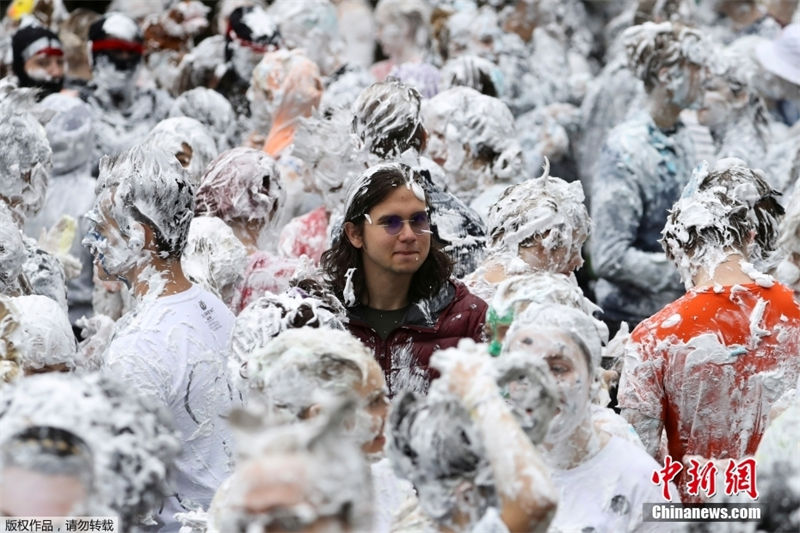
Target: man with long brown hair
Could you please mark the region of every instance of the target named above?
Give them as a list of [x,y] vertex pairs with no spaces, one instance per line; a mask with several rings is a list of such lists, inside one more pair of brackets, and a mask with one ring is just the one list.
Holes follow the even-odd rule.
[[430,229],[427,201],[418,172],[401,163],[384,163],[369,168],[350,187],[345,205],[344,221],[331,248],[323,254],[321,262],[333,291],[347,307],[350,331],[371,348],[382,367],[391,393],[407,389],[425,391],[432,376],[428,370],[428,361],[434,350],[455,346],[460,338],[468,337],[480,342],[487,304],[470,293],[464,285],[451,279],[452,264],[440,249]]

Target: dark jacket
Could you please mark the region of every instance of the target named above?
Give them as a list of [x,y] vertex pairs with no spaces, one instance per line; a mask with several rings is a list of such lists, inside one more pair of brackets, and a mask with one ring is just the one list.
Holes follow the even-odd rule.
[[349,330],[373,351],[384,372],[390,395],[409,389],[425,393],[431,380],[438,376],[437,372],[428,368],[430,358],[434,351],[455,346],[461,338],[470,338],[478,342],[482,341],[483,329],[488,305],[472,293],[460,282],[451,280],[432,298],[411,304],[402,325],[393,330],[384,341],[359,315],[359,306],[348,309]]

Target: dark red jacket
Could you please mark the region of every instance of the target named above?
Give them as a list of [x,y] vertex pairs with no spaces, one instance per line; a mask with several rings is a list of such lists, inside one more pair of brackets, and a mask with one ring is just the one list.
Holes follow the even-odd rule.
[[359,317],[358,307],[348,309],[349,330],[374,352],[376,358],[383,370],[391,396],[402,390],[410,389],[425,393],[432,378],[439,377],[437,372],[428,368],[430,358],[434,351],[455,346],[461,338],[470,338],[478,342],[483,341],[483,328],[488,306],[484,301],[472,294],[462,283],[451,280],[433,298],[413,303],[409,308],[403,324],[391,332],[385,340],[381,339],[374,329]]

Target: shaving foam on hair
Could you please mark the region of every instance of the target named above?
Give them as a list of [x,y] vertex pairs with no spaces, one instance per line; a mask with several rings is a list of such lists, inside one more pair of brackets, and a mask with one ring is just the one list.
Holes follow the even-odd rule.
[[488,227],[492,241],[490,253],[495,254],[508,251],[517,256],[521,245],[534,238],[540,239],[543,249],[553,253],[566,248],[567,252],[560,261],[551,260],[551,268],[555,271],[562,271],[566,266],[564,262],[576,262],[579,267],[582,263],[581,248],[589,233],[591,222],[584,203],[585,199],[582,184],[578,181],[568,183],[561,179],[549,175],[549,161],[545,160],[544,170],[541,176],[507,188],[498,200],[489,210]]

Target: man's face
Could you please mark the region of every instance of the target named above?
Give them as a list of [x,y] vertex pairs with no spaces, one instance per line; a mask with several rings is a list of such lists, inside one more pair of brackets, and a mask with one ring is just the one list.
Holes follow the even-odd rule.
[[681,64],[674,66],[671,71],[671,77],[668,86],[672,94],[672,102],[680,107],[684,109],[694,109],[699,105],[703,91],[703,87],[706,77],[706,72],[704,67],[690,62],[685,62]]
[[697,115],[700,123],[712,129],[720,127],[727,123],[731,118],[730,113],[733,106],[734,96],[725,80],[719,77],[713,77],[705,84],[701,106],[698,110]]
[[89,247],[96,261],[106,273],[112,276],[125,277],[135,265],[141,254],[144,245],[142,237],[135,242],[122,234],[118,223],[112,214],[114,208],[113,199],[114,189],[106,189],[97,198],[94,207],[86,216],[92,224],[92,227],[83,241],[83,245]]
[[356,392],[362,400],[362,406],[370,420],[370,436],[372,440],[362,444],[362,452],[369,454],[376,454],[381,452],[385,443],[384,428],[389,406],[386,385],[382,370],[377,363],[372,360],[368,370],[367,378],[364,383],[360,384],[355,388]]
[[48,185],[49,164],[35,163],[32,167],[23,172],[18,180],[13,185],[13,189],[5,191],[0,191],[0,201],[8,205],[17,220],[22,221],[37,214],[43,206]]
[[589,413],[590,377],[586,361],[580,347],[565,333],[557,329],[532,327],[519,330],[510,341],[508,346],[510,350],[522,351],[531,355],[534,360],[540,359],[545,362],[555,382],[558,393],[558,405],[555,416],[551,422],[547,433],[546,442],[554,444],[568,438],[580,424],[584,422]]
[[38,81],[48,81],[63,78],[64,74],[64,59],[62,55],[39,53],[31,57],[25,62],[24,69],[27,75],[32,79]]
[[[422,213],[426,213],[426,206],[409,187],[399,186],[381,202],[372,208],[368,214],[368,219],[362,224],[360,234],[349,232],[348,237],[352,245],[362,249],[363,265],[365,273],[368,278],[372,275],[411,276],[420,268],[430,252],[431,240],[430,231],[416,234],[408,221]],[[391,235],[384,226],[398,216],[403,222],[402,227],[396,235]]]

